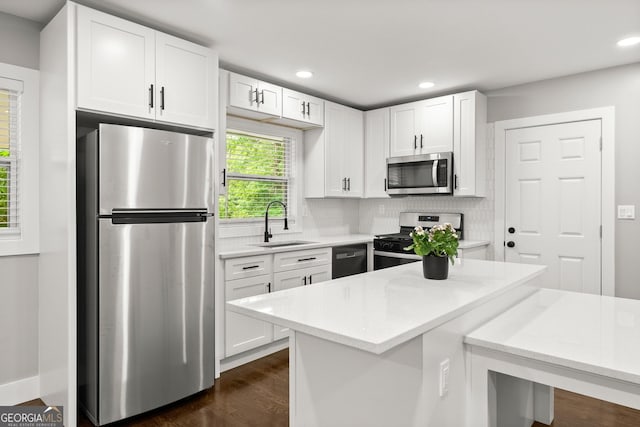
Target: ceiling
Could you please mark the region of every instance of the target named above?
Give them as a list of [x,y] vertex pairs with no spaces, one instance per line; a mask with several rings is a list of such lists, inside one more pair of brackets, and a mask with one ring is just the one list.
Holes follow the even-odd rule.
[[[513,85],[640,61],[640,45],[624,48],[616,47],[616,41],[624,37],[640,34],[640,0],[322,0],[79,0],[84,3],[213,47],[218,51],[223,66],[364,109],[468,89],[489,90]],[[44,23],[63,4],[63,0],[0,0],[0,10]],[[301,69],[313,70],[314,78],[307,80],[297,79],[295,72]],[[433,81],[437,85],[427,90],[417,88],[420,81]]]

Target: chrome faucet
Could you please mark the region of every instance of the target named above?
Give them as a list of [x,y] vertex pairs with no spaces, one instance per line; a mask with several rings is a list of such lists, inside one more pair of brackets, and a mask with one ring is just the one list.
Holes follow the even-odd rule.
[[265,213],[265,223],[264,242],[269,242],[269,239],[274,236],[270,232],[268,225],[268,218],[269,208],[275,203],[279,203],[284,209],[284,230],[288,230],[287,210],[287,206],[281,201],[277,200],[270,202],[267,206]]

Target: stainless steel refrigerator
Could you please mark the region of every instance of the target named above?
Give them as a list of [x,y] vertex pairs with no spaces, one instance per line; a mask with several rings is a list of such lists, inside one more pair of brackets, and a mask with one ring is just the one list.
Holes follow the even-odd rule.
[[98,129],[77,141],[78,247],[78,376],[80,405],[94,424],[101,425],[123,419],[170,403],[212,386],[214,382],[214,292],[213,143],[209,138],[135,127],[101,124]]

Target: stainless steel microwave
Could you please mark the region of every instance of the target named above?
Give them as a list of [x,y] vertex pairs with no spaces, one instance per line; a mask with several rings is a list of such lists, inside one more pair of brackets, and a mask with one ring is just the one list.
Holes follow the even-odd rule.
[[445,152],[411,156],[395,157],[387,159],[387,193],[392,196],[397,195],[451,194],[453,193],[453,153]]

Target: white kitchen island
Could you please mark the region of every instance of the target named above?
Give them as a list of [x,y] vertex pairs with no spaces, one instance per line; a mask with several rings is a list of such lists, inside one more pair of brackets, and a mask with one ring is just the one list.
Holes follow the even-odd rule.
[[[466,382],[468,365],[464,354],[463,336],[537,290],[533,282],[546,268],[540,266],[473,260],[464,260],[450,269],[449,279],[443,281],[425,280],[420,262],[297,288],[228,302],[227,309],[290,328],[290,413],[292,426],[454,426],[473,425],[472,420],[466,420],[468,399]],[[441,379],[446,379],[446,385],[441,388]]]

